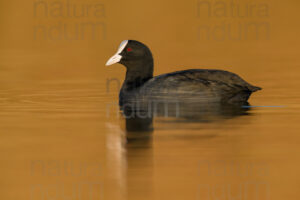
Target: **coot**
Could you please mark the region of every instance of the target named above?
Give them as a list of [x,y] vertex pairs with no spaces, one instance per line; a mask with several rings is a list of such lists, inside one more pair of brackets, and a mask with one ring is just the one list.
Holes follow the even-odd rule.
[[120,106],[126,102],[141,100],[181,100],[185,102],[204,102],[237,103],[246,102],[251,94],[251,93],[262,89],[248,83],[236,74],[222,70],[200,69],[192,69],[174,72],[153,77],[153,58],[150,49],[144,44],[135,40],[124,40],[120,45],[116,54],[109,59],[106,64],[107,66],[112,64],[119,63],[125,66],[127,70],[125,80],[122,86],[119,97]]

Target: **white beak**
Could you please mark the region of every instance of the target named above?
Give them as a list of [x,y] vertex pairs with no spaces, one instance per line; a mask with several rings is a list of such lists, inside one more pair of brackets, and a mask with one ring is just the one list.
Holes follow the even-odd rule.
[[124,49],[128,43],[128,40],[123,40],[125,41],[122,41],[120,45],[116,54],[114,55],[107,61],[106,66],[108,66],[119,62],[122,58],[122,56],[120,54]]

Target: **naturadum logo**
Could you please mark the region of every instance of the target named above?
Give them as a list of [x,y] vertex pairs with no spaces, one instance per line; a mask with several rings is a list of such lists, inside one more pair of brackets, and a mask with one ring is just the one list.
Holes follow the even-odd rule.
[[35,22],[33,29],[33,39],[36,40],[59,41],[67,41],[90,40],[104,40],[106,37],[106,25],[105,21],[106,13],[106,9],[105,4],[99,1],[90,1],[92,0],[80,1],[80,2],[72,0],[59,0],[55,1],[49,0],[37,0],[33,2],[33,15]]

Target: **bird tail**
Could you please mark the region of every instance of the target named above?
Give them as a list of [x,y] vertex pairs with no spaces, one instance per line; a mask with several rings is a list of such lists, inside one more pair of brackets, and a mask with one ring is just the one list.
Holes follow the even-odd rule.
[[262,88],[260,87],[250,85],[249,88],[251,92],[255,92],[259,90],[262,90]]

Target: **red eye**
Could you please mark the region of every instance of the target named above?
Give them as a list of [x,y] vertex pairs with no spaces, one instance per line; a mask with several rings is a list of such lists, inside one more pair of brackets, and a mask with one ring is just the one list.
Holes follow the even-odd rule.
[[132,51],[132,50],[129,46],[127,49],[128,52]]

